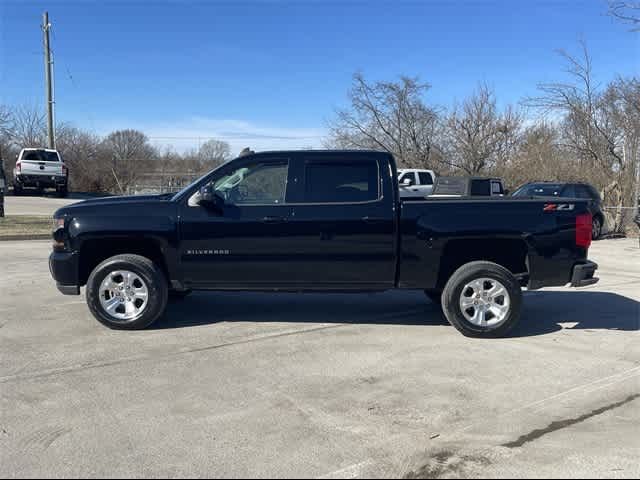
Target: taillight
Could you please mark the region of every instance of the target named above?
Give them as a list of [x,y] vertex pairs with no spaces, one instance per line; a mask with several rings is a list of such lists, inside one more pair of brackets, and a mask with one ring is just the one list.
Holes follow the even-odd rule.
[[585,213],[576,216],[576,228],[575,241],[577,246],[585,248],[589,248],[591,244],[592,240],[592,213]]
[[64,176],[68,175],[68,167],[67,169],[66,165],[62,165],[62,172]]
[[16,166],[16,171],[17,173],[21,173],[21,163],[19,162],[17,162],[15,166]]

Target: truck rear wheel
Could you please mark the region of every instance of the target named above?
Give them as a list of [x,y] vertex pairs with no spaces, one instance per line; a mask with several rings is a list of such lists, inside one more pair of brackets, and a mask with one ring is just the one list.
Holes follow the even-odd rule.
[[56,192],[58,197],[61,198],[66,198],[68,195],[68,189],[67,185],[63,185],[65,186],[60,186],[56,188]]
[[518,280],[505,268],[495,263],[484,261],[476,261],[464,265],[454,272],[448,281],[442,294],[443,311],[448,321],[465,336],[474,337],[500,337],[506,335],[515,325],[518,321],[520,316],[522,303],[522,292]]
[[168,295],[166,279],[161,269],[150,260],[142,256],[126,254],[112,257],[99,264],[92,272],[87,282],[86,299],[89,308],[96,319],[108,327],[114,329],[136,330],[146,328],[158,319],[163,313],[166,307]]

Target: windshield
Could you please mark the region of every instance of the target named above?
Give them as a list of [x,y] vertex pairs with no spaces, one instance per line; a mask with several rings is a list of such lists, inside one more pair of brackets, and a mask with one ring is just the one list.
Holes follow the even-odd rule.
[[208,176],[209,176],[211,172],[207,172],[207,173],[203,175],[194,181],[185,186],[185,187],[176,193],[175,193],[171,199],[172,201],[176,200],[182,196],[184,194],[194,185],[198,183]]
[[562,184],[530,184],[522,187],[512,194],[514,196],[559,196],[563,186]]

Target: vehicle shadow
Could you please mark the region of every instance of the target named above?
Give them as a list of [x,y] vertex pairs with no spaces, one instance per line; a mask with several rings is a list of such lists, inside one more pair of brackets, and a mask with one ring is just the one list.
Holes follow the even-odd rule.
[[[150,328],[155,329],[167,329],[182,328],[226,322],[260,322],[325,323],[387,325],[415,325],[440,326],[448,324],[439,307],[432,303],[420,291],[392,291],[381,293],[343,294],[308,294],[233,292],[196,292],[183,300],[171,301],[164,316]],[[540,291],[536,292],[525,292],[523,315],[517,327],[510,333],[510,337],[525,337],[549,334],[565,328],[591,330],[611,330],[636,331],[640,329],[640,303],[632,299],[612,293],[588,291]]]

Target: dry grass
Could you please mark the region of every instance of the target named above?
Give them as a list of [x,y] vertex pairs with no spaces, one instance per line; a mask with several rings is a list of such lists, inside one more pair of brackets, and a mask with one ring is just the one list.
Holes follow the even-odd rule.
[[52,229],[52,219],[48,216],[18,216],[17,215],[0,218],[0,239],[19,237],[26,237],[33,236],[38,238],[43,237],[50,236]]

